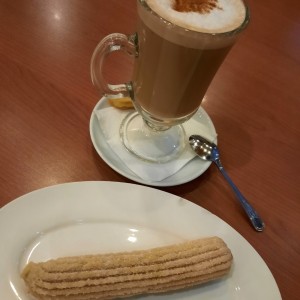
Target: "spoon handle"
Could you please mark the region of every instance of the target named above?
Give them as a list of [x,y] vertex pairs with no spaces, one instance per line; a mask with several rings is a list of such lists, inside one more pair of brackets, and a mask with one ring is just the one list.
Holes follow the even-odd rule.
[[233,190],[249,218],[255,230],[259,231],[263,231],[265,225],[261,218],[260,217],[254,209],[242,194],[233,182],[225,170],[221,163],[220,159],[215,159],[215,163],[222,174]]

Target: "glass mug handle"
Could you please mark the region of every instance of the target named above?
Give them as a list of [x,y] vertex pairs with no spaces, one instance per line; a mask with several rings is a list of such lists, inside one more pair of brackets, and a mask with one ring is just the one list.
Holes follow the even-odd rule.
[[91,60],[91,77],[93,85],[100,90],[104,91],[104,93],[114,95],[121,94],[124,96],[129,96],[132,89],[131,83],[115,84],[111,84],[106,81],[103,74],[103,64],[106,57],[113,52],[118,51],[122,51],[126,53],[131,56],[138,56],[137,45],[137,34],[130,35],[126,35],[121,33],[114,33],[108,35],[99,42],[93,53]]

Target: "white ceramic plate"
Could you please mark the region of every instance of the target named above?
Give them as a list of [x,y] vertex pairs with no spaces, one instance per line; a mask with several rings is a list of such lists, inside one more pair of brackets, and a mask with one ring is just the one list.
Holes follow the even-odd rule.
[[[245,239],[226,223],[206,210],[188,201],[168,193],[144,186],[112,182],[83,182],[58,185],[33,192],[16,199],[4,207],[0,211],[0,299],[7,300],[31,300],[19,275],[21,270],[28,261],[42,261],[63,256],[143,249],[214,235],[221,236],[232,251],[234,259],[234,264],[230,276],[224,279],[170,295],[159,295],[146,297],[150,299],[229,300],[280,300],[281,296],[273,277],[264,261]],[[137,299],[147,299],[142,296]]]
[[[112,150],[106,141],[104,134],[99,125],[95,111],[109,106],[105,97],[103,97],[96,105],[92,113],[90,120],[90,136],[95,149],[101,158],[114,170],[125,177],[139,183],[154,186],[173,186],[182,184],[190,181],[196,178],[202,174],[207,170],[211,163],[203,161],[200,158],[196,157],[184,166],[183,168],[173,175],[159,182],[149,182],[142,179],[132,172]],[[216,136],[215,128],[212,121],[203,108],[200,108],[197,113],[193,117],[208,129],[208,133],[212,136]],[[217,138],[214,142],[217,143]]]

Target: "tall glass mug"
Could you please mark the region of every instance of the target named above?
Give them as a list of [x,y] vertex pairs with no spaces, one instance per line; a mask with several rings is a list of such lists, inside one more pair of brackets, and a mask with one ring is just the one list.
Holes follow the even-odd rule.
[[[135,155],[144,160],[159,163],[175,159],[184,149],[187,144],[187,138],[182,124],[192,117],[198,109],[205,94],[215,74],[239,35],[247,26],[249,19],[248,9],[242,0],[214,0],[201,1],[193,7],[196,11],[189,11],[189,6],[181,8],[175,7],[177,2],[185,2],[170,0],[137,0],[138,20],[137,33],[130,35],[115,33],[106,36],[98,45],[93,54],[91,62],[91,75],[93,83],[98,89],[109,95],[120,95],[120,97],[131,97],[136,111],[127,115],[121,124],[120,136],[125,147]],[[111,53],[119,50],[124,51],[134,58],[134,68],[132,81],[127,83],[115,85],[107,83],[103,75],[103,63],[106,56]],[[206,25],[205,21],[197,21],[199,16],[205,19],[212,16]],[[170,7],[166,8],[166,3],[170,3]],[[228,6],[223,8],[223,2]]]

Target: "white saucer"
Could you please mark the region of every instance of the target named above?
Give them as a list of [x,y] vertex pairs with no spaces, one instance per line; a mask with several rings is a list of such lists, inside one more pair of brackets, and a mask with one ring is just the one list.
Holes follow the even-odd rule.
[[[159,182],[148,182],[139,177],[128,168],[110,147],[106,141],[104,134],[99,125],[97,115],[96,117],[95,111],[111,106],[107,103],[107,99],[103,96],[95,107],[90,118],[90,136],[95,149],[101,158],[114,170],[125,177],[139,183],[154,186],[173,186],[182,184],[190,181],[196,178],[202,174],[207,170],[211,163],[203,161],[200,158],[196,157],[189,162],[175,174]],[[193,118],[207,128],[209,133],[213,136],[216,136],[215,128],[212,121],[203,108],[200,108]]]

